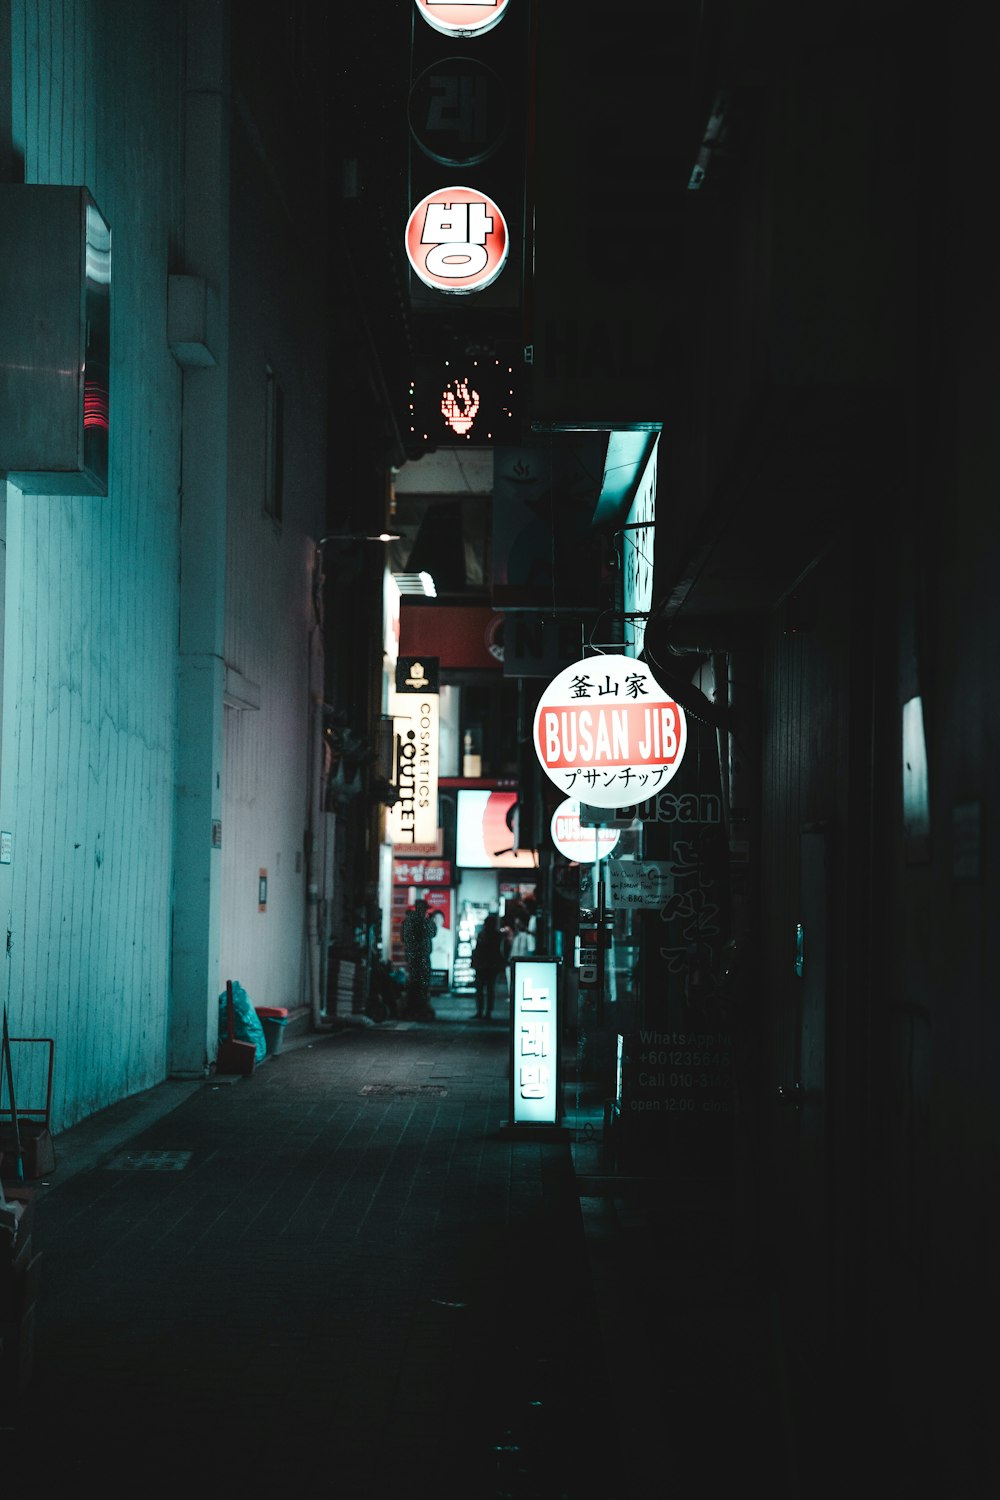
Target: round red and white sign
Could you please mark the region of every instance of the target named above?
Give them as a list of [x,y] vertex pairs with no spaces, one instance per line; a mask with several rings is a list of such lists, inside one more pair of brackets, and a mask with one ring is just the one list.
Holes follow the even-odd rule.
[[686,745],[686,719],[681,706],[668,697],[643,660],[605,653],[580,660],[559,673],[542,693],[534,716],[533,737],[535,752],[544,771],[563,793],[591,805],[611,808],[640,802],[662,790],[680,767]]
[[550,828],[553,845],[558,852],[568,859],[578,863],[594,863],[612,852],[620,840],[620,830],[606,827],[583,827],[580,821],[580,802],[576,799],[566,799],[556,809],[552,816]]
[[451,37],[478,36],[490,30],[499,23],[506,11],[509,0],[456,0],[453,4],[446,0],[415,0],[418,11],[429,25],[438,32]]
[[406,228],[405,245],[409,262],[418,278],[433,289],[454,293],[473,293],[485,289],[498,277],[507,261],[509,238],[506,222],[500,208],[478,189],[452,185],[428,194],[411,212]]

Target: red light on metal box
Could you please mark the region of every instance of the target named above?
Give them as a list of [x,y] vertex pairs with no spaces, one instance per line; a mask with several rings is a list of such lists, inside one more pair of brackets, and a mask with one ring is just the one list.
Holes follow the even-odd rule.
[[444,423],[459,436],[466,436],[471,430],[480,406],[480,395],[478,391],[470,388],[466,380],[453,380],[443,391],[441,401],[441,412]]
[[465,442],[483,445],[504,439],[513,429],[515,402],[514,374],[512,366],[498,357],[478,356],[460,351],[441,361],[424,361],[408,385],[406,418],[409,435],[437,446]]
[[83,424],[85,428],[99,428],[106,432],[109,432],[109,395],[106,387],[96,383],[85,382],[83,406]]
[[412,269],[421,282],[432,289],[454,294],[467,294],[483,290],[497,279],[508,259],[509,235],[503,213],[495,202],[479,190],[461,186],[449,186],[427,194],[411,212],[405,231],[405,249]]

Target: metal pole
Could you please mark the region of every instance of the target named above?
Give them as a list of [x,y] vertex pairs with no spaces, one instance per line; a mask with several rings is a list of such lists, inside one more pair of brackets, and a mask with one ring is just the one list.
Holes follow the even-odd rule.
[[24,1177],[21,1142],[15,1096],[8,1025],[7,1005],[5,1001],[3,1011],[2,1040],[3,1057],[7,1079],[15,1147],[17,1181],[23,1181]]
[[[605,931],[604,921],[605,915],[605,883],[603,871],[598,874],[597,931],[598,980],[596,1006],[597,1027],[602,1028],[604,1023],[605,993],[605,973],[606,965],[604,935]],[[599,862],[595,860],[595,871],[599,871]]]

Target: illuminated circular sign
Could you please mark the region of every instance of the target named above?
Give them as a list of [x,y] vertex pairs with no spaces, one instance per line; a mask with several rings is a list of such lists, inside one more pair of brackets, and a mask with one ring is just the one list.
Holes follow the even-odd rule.
[[474,293],[492,285],[503,269],[509,252],[509,235],[505,219],[499,207],[479,190],[461,186],[450,186],[424,196],[411,213],[405,231],[406,254],[415,274],[428,287],[449,293]]
[[591,805],[610,808],[634,804],[658,793],[672,778],[681,764],[688,737],[683,709],[667,695],[643,661],[622,655],[604,654],[583,659],[561,671],[543,691],[534,715],[533,740],[536,755],[545,773],[564,794]]
[[580,820],[581,807],[578,799],[565,799],[553,812],[550,827],[552,841],[556,850],[566,858],[578,863],[593,863],[610,854],[619,842],[621,830],[603,827],[582,827]]
[[506,11],[509,0],[468,0],[455,0],[454,4],[445,0],[415,0],[417,10],[434,30],[451,37],[472,37],[481,35],[490,30],[499,23]]

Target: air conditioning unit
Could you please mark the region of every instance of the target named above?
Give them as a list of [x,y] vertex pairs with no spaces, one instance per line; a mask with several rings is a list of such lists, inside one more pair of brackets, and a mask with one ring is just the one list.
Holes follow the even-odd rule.
[[0,473],[28,494],[106,495],[108,491],[111,235],[109,226],[85,187],[38,184],[0,184]]

